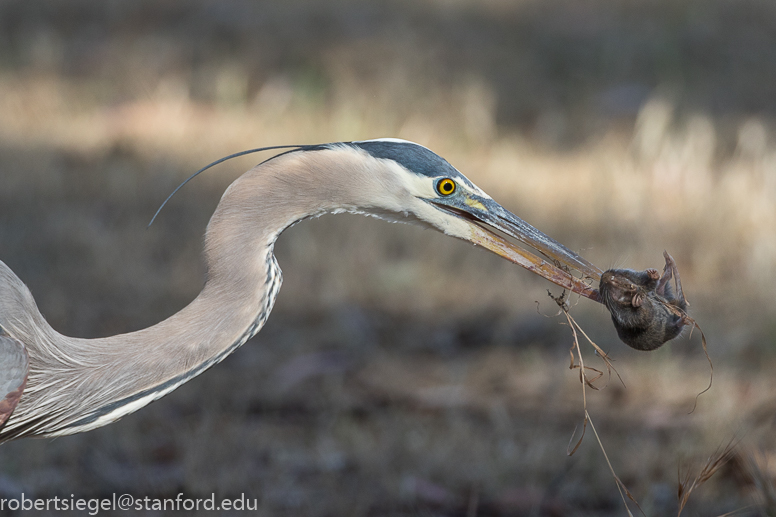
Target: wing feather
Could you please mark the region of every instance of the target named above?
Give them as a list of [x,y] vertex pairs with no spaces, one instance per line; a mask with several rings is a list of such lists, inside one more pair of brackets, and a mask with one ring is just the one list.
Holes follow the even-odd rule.
[[17,405],[25,388],[29,371],[29,360],[25,346],[20,341],[5,335],[0,335],[0,428],[5,424]]

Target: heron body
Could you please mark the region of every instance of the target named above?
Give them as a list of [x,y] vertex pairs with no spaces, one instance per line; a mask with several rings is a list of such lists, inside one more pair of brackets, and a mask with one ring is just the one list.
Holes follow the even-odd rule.
[[[567,271],[574,269],[593,279],[601,278],[599,269],[502,208],[442,158],[422,146],[404,141],[386,139],[301,147],[269,159],[239,177],[227,188],[206,229],[204,255],[207,273],[202,291],[189,305],[162,322],[139,331],[94,340],[61,336],[44,320],[28,288],[3,262],[0,266],[0,442],[24,436],[59,436],[86,431],[108,424],[160,398],[223,359],[256,334],[267,320],[283,279],[272,251],[281,232],[299,221],[329,213],[350,212],[424,225],[485,247],[569,289],[594,299],[597,293]],[[488,230],[485,226],[496,228],[549,257],[540,258]]]

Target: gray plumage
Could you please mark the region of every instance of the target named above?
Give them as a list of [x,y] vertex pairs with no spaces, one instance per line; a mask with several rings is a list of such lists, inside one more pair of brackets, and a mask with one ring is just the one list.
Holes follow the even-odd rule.
[[[502,208],[448,163],[421,145],[395,140],[378,141],[305,147],[278,155],[247,172],[227,188],[207,227],[204,254],[207,271],[203,290],[189,305],[164,321],[143,330],[99,339],[82,339],[63,336],[50,327],[38,309],[29,290],[3,262],[0,266],[0,389],[20,392],[10,408],[13,413],[0,431],[0,442],[23,436],[59,436],[94,429],[118,419],[163,396],[226,357],[260,330],[270,313],[283,278],[272,251],[280,232],[304,218],[345,211],[423,225],[483,246],[563,286],[593,298],[593,291],[586,284],[555,265],[569,267],[597,280],[599,269]],[[545,260],[519,248],[481,226],[494,226],[553,259]],[[453,195],[441,195],[436,185],[447,177],[457,186]]]

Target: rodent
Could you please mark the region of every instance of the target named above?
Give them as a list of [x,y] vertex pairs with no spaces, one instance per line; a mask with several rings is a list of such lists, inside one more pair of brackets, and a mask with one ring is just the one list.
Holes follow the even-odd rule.
[[[662,275],[655,269],[640,271],[625,269],[609,269],[602,274],[599,286],[599,297],[610,313],[619,337],[626,344],[635,349],[647,351],[655,350],[668,341],[678,336],[689,321],[686,313],[688,304],[684,296],[677,266],[671,255],[664,251],[665,265]],[[673,276],[674,286],[670,282]]]

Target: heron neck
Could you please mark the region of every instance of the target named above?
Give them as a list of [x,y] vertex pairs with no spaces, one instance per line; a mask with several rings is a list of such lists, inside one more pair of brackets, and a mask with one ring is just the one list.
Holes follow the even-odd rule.
[[0,441],[30,434],[53,436],[70,434],[96,428],[116,420],[163,396],[220,361],[258,332],[269,315],[281,283],[281,276],[273,255],[274,240],[282,229],[269,220],[262,220],[260,213],[227,216],[235,208],[230,197],[224,197],[211,221],[206,236],[208,247],[206,253],[207,277],[202,291],[188,306],[161,322],[145,329],[104,338],[88,339],[66,337],[53,330],[41,316],[31,297],[6,326],[27,346],[30,359],[30,370],[27,387],[14,413],[0,433]]
[[[244,174],[227,189],[209,223],[205,238],[206,281],[201,293],[184,309],[156,325],[130,333],[98,339],[69,338],[56,333],[43,319],[24,285],[16,278],[18,290],[27,292],[4,323],[27,346],[30,358],[30,370],[27,387],[14,413],[0,432],[0,441],[26,435],[64,435],[89,430],[114,421],[161,397],[223,359],[257,332],[267,319],[281,283],[281,275],[273,254],[274,243],[280,232],[301,219],[334,210],[358,209],[366,203],[359,197],[391,186],[368,183],[379,179],[379,175],[366,174],[353,152],[328,152],[312,162],[308,153],[291,154],[270,161]],[[336,181],[343,167],[349,168],[351,182]]]

